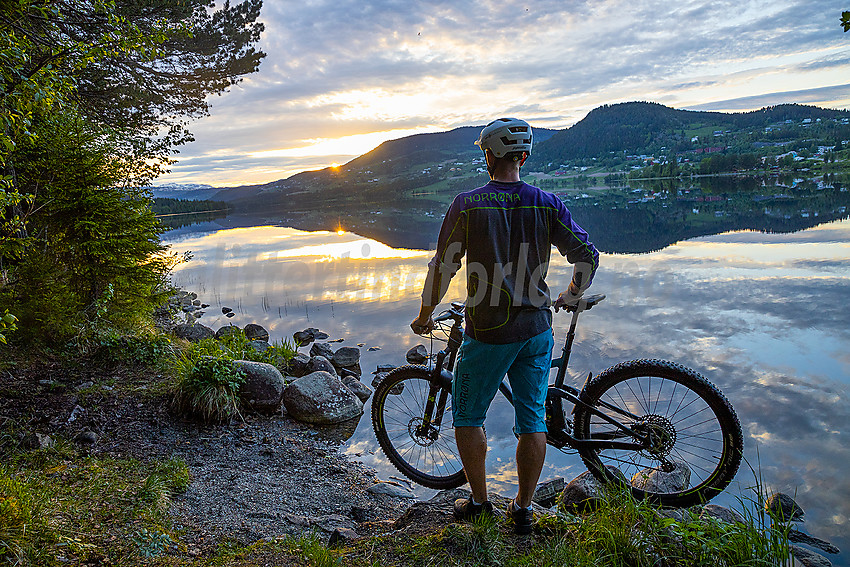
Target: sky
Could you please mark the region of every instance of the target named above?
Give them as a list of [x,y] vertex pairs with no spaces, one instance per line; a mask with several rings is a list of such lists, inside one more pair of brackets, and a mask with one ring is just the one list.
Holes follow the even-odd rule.
[[190,126],[196,140],[180,149],[177,163],[156,183],[198,183],[221,187],[270,182],[304,171],[342,164],[388,140],[423,132],[446,131],[459,126],[482,125],[499,116],[522,117],[534,127],[567,128],[599,105],[638,100],[656,102],[681,109],[739,112],[790,102],[844,109],[850,108],[850,33],[843,33],[839,16],[850,4],[836,0],[728,0],[663,2],[658,0],[532,0],[516,1],[304,0],[298,3],[266,0],[260,17],[266,26],[259,47],[268,54],[258,71],[223,95],[211,97],[211,113]]

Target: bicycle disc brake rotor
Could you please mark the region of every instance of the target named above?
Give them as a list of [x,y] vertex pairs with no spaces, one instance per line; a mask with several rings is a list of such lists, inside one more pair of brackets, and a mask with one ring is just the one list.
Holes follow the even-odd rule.
[[427,425],[427,429],[423,429],[423,419],[420,417],[413,417],[408,424],[408,429],[411,439],[418,445],[425,447],[429,446],[436,442],[438,435],[438,430],[431,425]]
[[638,432],[647,436],[649,443],[642,452],[646,456],[650,458],[662,460],[671,452],[676,442],[677,437],[676,430],[671,421],[664,416],[656,415],[646,415],[633,425],[633,429]]

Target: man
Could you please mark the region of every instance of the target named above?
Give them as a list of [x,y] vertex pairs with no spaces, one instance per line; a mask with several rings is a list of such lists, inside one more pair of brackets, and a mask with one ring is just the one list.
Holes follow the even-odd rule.
[[464,338],[454,375],[452,410],[458,451],[473,495],[455,502],[455,517],[469,520],[493,510],[487,495],[485,461],[487,446],[483,426],[485,415],[506,373],[514,393],[515,431],[519,438],[516,455],[519,489],[509,511],[518,534],[531,533],[533,522],[531,500],[544,463],[546,447],[545,401],[553,342],[549,291],[545,281],[552,244],[575,266],[569,288],[554,302],[555,310],[576,303],[593,278],[598,262],[598,252],[558,197],[520,181],[520,169],[532,150],[532,130],[526,122],[512,118],[499,118],[486,126],[475,143],[482,148],[491,180],[487,185],[458,195],[449,208],[442,225],[435,256],[430,262],[419,315],[410,326],[419,335],[433,330],[432,313],[445,294],[450,280],[459,269],[462,256],[467,255],[467,296]]

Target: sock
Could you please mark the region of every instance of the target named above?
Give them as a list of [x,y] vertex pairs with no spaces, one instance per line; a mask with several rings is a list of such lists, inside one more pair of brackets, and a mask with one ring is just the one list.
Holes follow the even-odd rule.
[[[512,509],[515,510],[520,510],[521,508],[518,504],[515,498],[512,503]],[[531,510],[533,506],[529,506],[525,509],[530,510]]]
[[473,506],[480,506],[484,503],[480,503],[475,500],[471,495],[470,500]]

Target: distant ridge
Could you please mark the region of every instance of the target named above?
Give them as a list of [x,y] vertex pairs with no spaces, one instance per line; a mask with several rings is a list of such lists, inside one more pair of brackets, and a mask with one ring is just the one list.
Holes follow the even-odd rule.
[[568,129],[559,131],[543,144],[537,147],[527,166],[543,168],[550,163],[563,163],[579,159],[603,158],[612,153],[655,153],[664,150],[671,153],[693,149],[694,145],[686,132],[698,128],[722,131],[752,128],[763,129],[773,124],[790,120],[795,121],[824,119],[850,115],[847,111],[824,109],[818,107],[795,104],[784,104],[743,113],[729,113],[683,110],[674,109],[657,103],[647,102],[628,102],[598,107],[590,112],[586,117]]
[[[750,112],[730,113],[681,110],[650,102],[627,102],[597,107],[583,119],[569,128],[558,131],[535,127],[535,148],[523,171],[547,171],[565,164],[594,160],[605,160],[632,154],[671,155],[721,146],[731,152],[753,151],[753,142],[760,140],[776,140],[775,133],[767,133],[772,125],[850,117],[850,112],[796,104],[777,105]],[[454,160],[470,160],[481,155],[473,144],[482,126],[468,126],[444,132],[418,134],[389,141],[339,167],[306,172],[270,183],[222,189],[208,198],[230,202],[242,210],[275,207],[309,206],[302,198],[308,195],[312,204],[381,203],[398,199],[424,188],[428,191],[449,192],[468,187],[471,173],[464,178],[439,167]],[[850,127],[842,126],[834,136],[850,140]],[[731,132],[733,145],[722,137]]]

